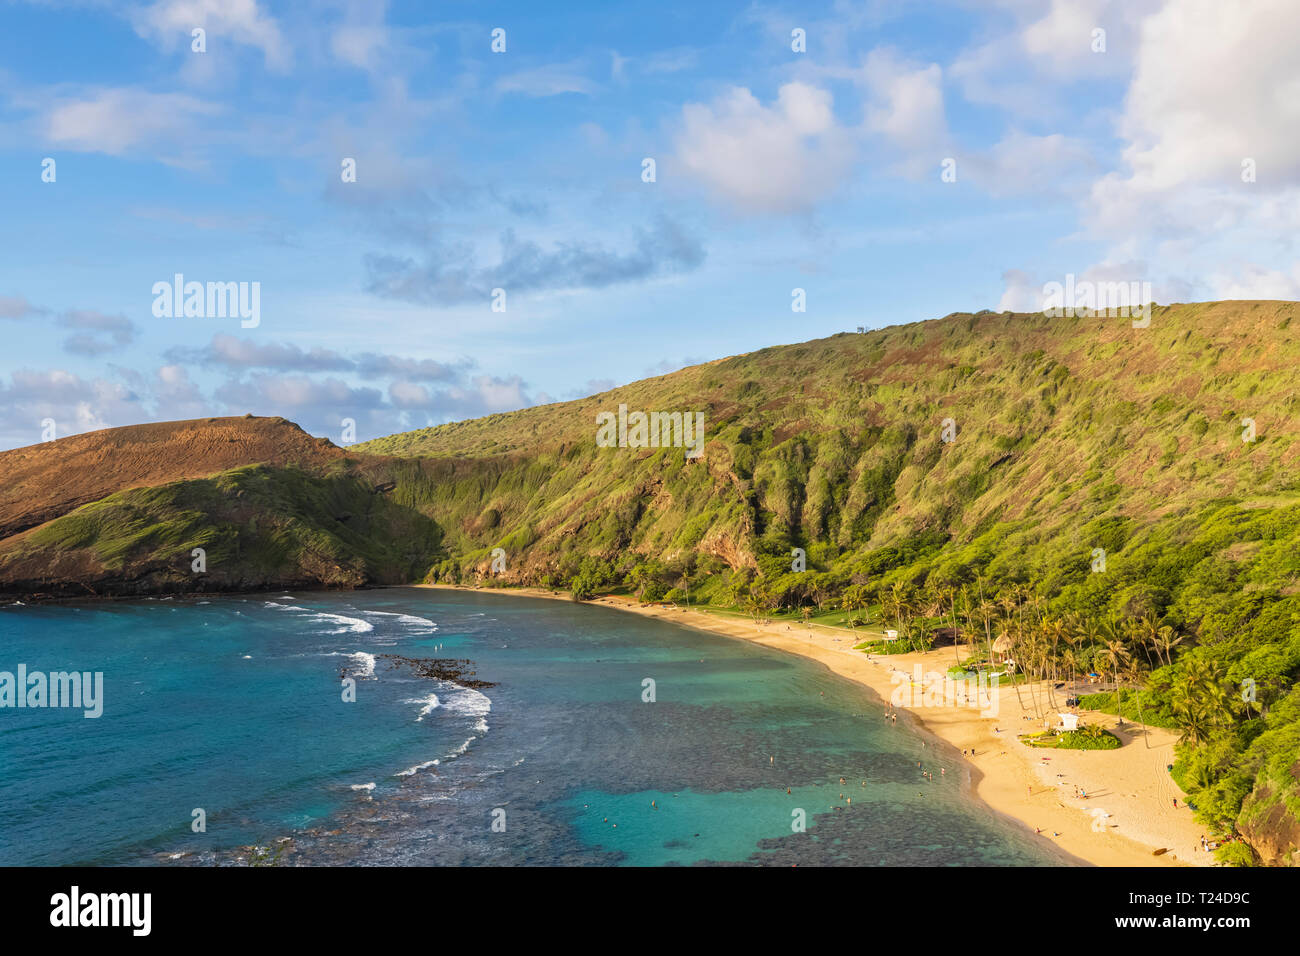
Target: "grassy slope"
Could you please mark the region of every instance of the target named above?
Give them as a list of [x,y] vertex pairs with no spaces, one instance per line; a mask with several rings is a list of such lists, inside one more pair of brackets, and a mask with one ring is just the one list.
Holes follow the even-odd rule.
[[[341,585],[429,576],[446,581],[483,577],[492,547],[507,550],[510,582],[567,586],[576,578],[596,586],[627,585],[652,594],[689,581],[691,598],[731,606],[749,597],[768,607],[795,606],[857,586],[878,598],[897,581],[928,588],[981,582],[991,595],[1025,583],[1049,600],[1052,610],[1098,617],[1152,613],[1187,636],[1184,657],[1155,683],[1176,684],[1185,659],[1222,661],[1229,680],[1254,679],[1266,708],[1203,746],[1184,748],[1179,772],[1209,820],[1255,830],[1258,848],[1299,820],[1300,677],[1300,486],[1295,479],[1300,347],[1289,334],[1300,304],[1233,301],[1157,308],[1147,330],[1117,319],[983,313],[772,348],[683,370],[584,399],[398,435],[356,447],[331,470],[262,469],[117,495],[0,543],[0,580],[7,588],[74,578],[133,590],[189,588],[188,548],[210,543],[210,587],[303,581]],[[595,416],[622,403],[637,411],[703,410],[709,439],[703,461],[686,464],[680,450],[595,448]],[[789,574],[791,547],[808,552],[809,574]],[[1099,546],[1108,552],[1105,574],[1089,573],[1090,555]],[[940,441],[940,422],[950,416],[958,425],[955,443]],[[1257,441],[1241,442],[1243,416],[1256,420]],[[1280,837],[1277,858],[1300,840]]]
[[[0,549],[0,577],[10,589],[70,594],[126,594],[171,591],[244,590],[305,585],[351,587],[372,583],[405,583],[424,571],[424,556],[439,549],[438,526],[421,514],[395,505],[340,467],[325,476],[294,469],[253,464],[201,479],[115,493],[4,542]],[[199,575],[192,568],[194,547],[205,549],[206,571]]]
[[[1159,308],[1148,329],[1133,329],[1127,320],[982,313],[763,350],[571,402],[393,436],[356,449],[414,457],[397,490],[445,527],[450,558],[434,570],[443,580],[483,573],[491,547],[508,551],[511,581],[565,585],[582,570],[595,582],[658,579],[658,593],[685,579],[695,599],[731,603],[754,591],[769,606],[789,605],[865,582],[879,595],[896,581],[952,587],[982,579],[991,592],[1026,583],[1051,600],[1053,609],[1098,617],[1154,614],[1186,635],[1190,654],[1225,662],[1230,687],[1255,679],[1271,712],[1202,747],[1184,748],[1185,777],[1208,820],[1230,827],[1252,789],[1274,796],[1246,804],[1250,819],[1263,819],[1283,805],[1292,821],[1300,817],[1296,777],[1300,700],[1300,583],[1300,485],[1296,480],[1300,350],[1288,333],[1300,306],[1278,302],[1228,302]],[[687,465],[678,451],[594,448],[595,414],[621,403],[640,410],[704,410],[710,436],[704,462]],[[807,549],[812,575],[788,574],[792,546]],[[1108,551],[1106,574],[1090,574],[1090,556],[1098,546]],[[959,428],[954,444],[940,441],[940,421],[951,416]],[[1242,417],[1255,419],[1257,440],[1243,443]]]
[[[1044,573],[1059,579],[1062,558],[1072,564],[1098,546],[1134,543],[1165,532],[1187,537],[1206,503],[1234,501],[1275,514],[1300,504],[1292,472],[1300,451],[1292,431],[1300,380],[1284,334],[1297,306],[1285,303],[1221,303],[1157,309],[1150,329],[1132,330],[1124,320],[998,315],[965,316],[765,350],[689,369],[580,400],[397,435],[356,447],[353,451],[430,457],[402,483],[412,503],[425,507],[447,528],[449,547],[460,556],[499,545],[539,564],[571,551],[613,554],[632,549],[667,557],[681,549],[713,550],[733,564],[752,563],[760,539],[818,546],[839,565],[901,541],[995,539],[995,553],[1055,542]],[[643,410],[705,410],[709,440],[705,463],[685,466],[678,450],[596,449],[595,414],[623,403]],[[1255,417],[1260,438],[1250,445],[1240,441],[1242,416]],[[955,418],[960,434],[952,445],[940,442],[940,421]]]
[[250,415],[238,418],[211,418],[177,422],[152,423],[83,433],[27,447],[0,452],[0,539],[48,521],[115,491],[210,475],[233,467],[256,462],[285,466],[322,467],[343,457],[343,451],[324,439],[313,438],[284,418],[257,418]]

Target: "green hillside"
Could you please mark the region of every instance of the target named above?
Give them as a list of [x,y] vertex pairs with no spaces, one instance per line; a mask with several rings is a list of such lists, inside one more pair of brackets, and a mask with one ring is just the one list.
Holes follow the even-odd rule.
[[[1178,729],[1183,739],[1174,773],[1210,832],[1245,838],[1222,851],[1228,862],[1295,863],[1300,835],[1300,483],[1297,479],[1300,346],[1288,336],[1300,303],[1224,302],[1155,307],[1149,328],[1134,329],[1129,319],[980,313],[761,350],[687,369],[583,399],[396,435],[347,449],[347,458],[301,469],[268,466],[117,494],[0,542],[0,591],[71,593],[90,567],[97,594],[192,588],[189,549],[208,545],[220,587],[250,588],[269,581],[348,586],[422,579],[559,587],[581,596],[624,587],[649,600],[682,598],[766,614],[818,612],[898,626],[910,647],[957,639],[961,657],[977,667],[1000,638],[1028,674],[1064,678],[1094,671],[1122,690],[1112,709]],[[623,405],[632,411],[703,413],[706,439],[701,458],[688,461],[682,448],[597,447],[597,416]],[[495,548],[506,552],[505,574],[489,570]],[[792,570],[794,548],[806,553],[806,571]]]
[[[438,527],[421,513],[397,506],[343,469],[315,476],[298,469],[251,465],[206,478],[118,492],[0,543],[0,578],[7,590],[61,596],[113,595],[254,590],[303,586],[355,588],[368,584],[404,584],[423,572],[422,557],[440,547]],[[203,549],[203,569],[196,572],[194,548]]]
[[[1300,484],[1295,477],[1299,349],[1286,334],[1300,306],[1277,302],[1227,302],[1157,308],[1145,330],[1118,319],[982,313],[763,350],[630,385],[586,399],[393,436],[354,449],[413,458],[395,471],[398,493],[444,528],[447,553],[430,575],[443,581],[484,580],[492,547],[506,550],[508,572],[495,581],[575,588],[580,597],[603,587],[630,586],[642,595],[772,610],[837,607],[899,622],[915,645],[954,622],[967,642],[1007,635],[1028,669],[1058,676],[1093,671],[1149,693],[1128,692],[1128,704],[1164,714],[1186,737],[1177,774],[1208,827],[1220,833],[1244,832],[1268,862],[1281,862],[1300,841],[1299,605]],[[632,410],[703,410],[709,436],[703,461],[686,462],[680,449],[595,448],[596,415],[624,403]],[[807,572],[790,570],[795,547],[807,552]],[[940,423],[955,422],[955,441],[943,442]],[[1105,571],[1093,572],[1095,549],[1105,549]]]

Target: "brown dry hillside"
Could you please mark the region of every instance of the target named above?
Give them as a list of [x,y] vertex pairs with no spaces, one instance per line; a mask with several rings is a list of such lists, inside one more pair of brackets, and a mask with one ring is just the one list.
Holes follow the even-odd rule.
[[326,439],[313,438],[287,419],[246,416],[146,424],[95,431],[0,453],[0,539],[34,527],[117,491],[209,476],[227,469],[252,464],[319,466],[340,459],[345,453]]

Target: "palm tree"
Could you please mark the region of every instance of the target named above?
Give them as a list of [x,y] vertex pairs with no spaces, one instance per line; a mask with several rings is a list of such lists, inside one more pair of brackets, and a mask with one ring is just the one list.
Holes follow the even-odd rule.
[[896,582],[890,593],[891,604],[894,611],[900,634],[907,638],[909,622],[915,609],[914,600],[902,582]]
[[1100,724],[1085,724],[1078,727],[1078,731],[1084,739],[1091,741],[1098,741],[1103,740],[1107,733]]
[[1116,695],[1117,713],[1122,720],[1121,696],[1122,692],[1119,681],[1119,673],[1131,657],[1122,640],[1116,637],[1106,639],[1101,655],[1103,660],[1107,663],[1114,678]]
[[[977,640],[977,633],[974,622],[974,606],[966,585],[963,585],[961,591],[963,611],[966,622],[965,634],[967,638],[968,650],[971,656],[975,656],[974,647]],[[987,663],[991,665],[991,660]]]
[[1104,625],[1095,618],[1091,617],[1081,617],[1077,624],[1075,632],[1075,637],[1078,642],[1077,646],[1085,650],[1090,650],[1103,642],[1104,636]]
[[1069,670],[1071,684],[1075,682],[1079,659],[1076,650],[1072,647],[1068,647],[1061,655],[1061,663]]
[[1203,707],[1188,684],[1179,683],[1171,691],[1170,706],[1175,722],[1180,730],[1179,743],[1189,743],[1196,744],[1205,738],[1209,728],[1209,724]]
[[1149,613],[1131,624],[1131,632],[1134,643],[1147,653],[1148,663],[1150,663],[1149,647],[1154,647],[1159,655],[1159,637],[1160,625],[1158,620],[1153,614]]
[[980,595],[980,601],[977,611],[983,623],[986,637],[986,648],[988,655],[988,660],[992,663],[992,623],[996,618],[996,604],[991,601],[986,601],[983,596],[982,578],[979,583]]
[[1053,663],[1053,681],[1057,675],[1055,664],[1060,641],[1068,639],[1070,629],[1066,621],[1060,618],[1044,621],[1044,631],[1051,643],[1051,655]]
[[1159,629],[1157,649],[1163,649],[1166,665],[1172,664],[1172,649],[1183,642],[1185,636],[1176,634],[1175,630],[1170,626],[1164,626]]
[[955,599],[955,588],[950,587],[945,590],[949,604],[949,616],[951,625],[954,654],[954,658],[957,665],[960,666],[961,662],[960,654],[958,644],[958,634]]

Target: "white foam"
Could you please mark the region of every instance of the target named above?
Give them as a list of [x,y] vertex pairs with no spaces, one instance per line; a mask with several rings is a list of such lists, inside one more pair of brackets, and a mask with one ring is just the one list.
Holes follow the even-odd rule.
[[491,699],[486,695],[475,689],[453,685],[458,692],[446,702],[447,709],[463,715],[483,717],[491,712]]
[[366,677],[373,677],[376,661],[375,655],[364,652],[329,652],[324,656],[341,656],[348,657],[356,661],[360,669],[357,676]]
[[421,721],[426,716],[439,706],[439,697],[435,694],[431,694],[425,698],[406,699],[403,703],[414,704],[419,704],[423,705],[417,718],[417,722]]
[[491,699],[479,691],[471,688],[466,688],[454,684],[458,691],[444,703],[445,709],[457,714],[478,718],[472,727],[479,735],[487,733],[489,728],[485,718],[491,711]]
[[396,612],[389,612],[373,610],[366,610],[361,613],[375,616],[394,617],[398,619],[395,623],[410,628],[420,628],[419,633],[431,633],[437,629],[437,625],[429,619],[413,615]]
[[373,781],[365,784],[355,784],[350,787],[353,791],[365,791],[369,792],[375,790],[376,785]]
[[360,619],[321,612],[317,612],[312,616],[314,621],[333,623],[339,625],[336,629],[325,632],[331,634],[354,633],[366,633],[374,630],[374,626],[368,622]]
[[394,776],[402,777],[414,775],[415,773],[433,766],[441,765],[439,759],[434,759],[414,766],[405,770],[397,772]]

